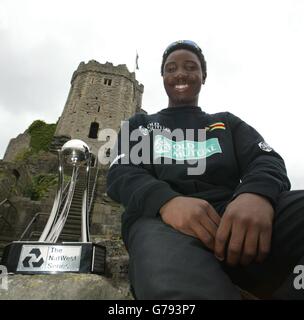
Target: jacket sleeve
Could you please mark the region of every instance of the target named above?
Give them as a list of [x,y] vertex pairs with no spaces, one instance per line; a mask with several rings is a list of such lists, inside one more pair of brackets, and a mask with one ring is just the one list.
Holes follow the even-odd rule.
[[[166,182],[158,179],[154,176],[153,170],[151,164],[134,164],[130,156],[132,148],[139,141],[130,141],[130,135],[133,130],[139,128],[137,126],[136,115],[128,120],[129,128],[128,138],[124,136],[125,129],[121,128],[116,143],[116,150],[112,157],[120,160],[113,160],[107,175],[107,194],[115,201],[123,204],[124,207],[130,211],[135,211],[141,215],[155,217],[158,213],[163,204],[180,194],[171,189],[170,185]],[[128,141],[129,146],[126,149],[122,144]],[[142,152],[150,152],[151,150],[150,145],[148,149],[142,150]]]
[[237,117],[230,113],[228,113],[228,117],[232,132],[235,152],[240,173],[240,182],[234,193],[233,198],[237,197],[239,194],[248,192],[258,194],[264,196],[269,199],[273,206],[275,206],[277,201],[278,195],[282,192],[290,189],[290,185],[285,166],[284,161],[280,155],[276,152],[266,143],[261,135],[252,127]]

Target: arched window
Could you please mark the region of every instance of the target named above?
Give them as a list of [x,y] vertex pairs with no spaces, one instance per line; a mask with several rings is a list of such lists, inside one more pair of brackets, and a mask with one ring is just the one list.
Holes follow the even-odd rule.
[[97,139],[99,127],[99,124],[96,122],[92,122],[90,126],[90,128],[88,137],[90,138]]

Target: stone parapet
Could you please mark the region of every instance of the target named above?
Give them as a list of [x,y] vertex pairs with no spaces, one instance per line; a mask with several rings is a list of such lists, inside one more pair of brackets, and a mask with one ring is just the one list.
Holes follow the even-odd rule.
[[82,73],[91,72],[95,72],[105,74],[109,74],[120,76],[122,76],[135,83],[138,90],[139,90],[142,94],[144,89],[143,85],[139,84],[135,77],[135,73],[134,72],[130,72],[125,64],[121,64],[116,66],[109,62],[102,64],[95,60],[90,60],[88,63],[82,62],[79,65],[77,69],[73,74],[72,76],[71,83],[72,84],[77,76]]
[[129,291],[129,287],[127,283],[122,283],[118,286],[114,286],[108,278],[102,276],[91,274],[80,274],[64,273],[66,274],[38,275],[9,275],[8,278],[7,290],[1,289],[0,292],[0,300],[113,300],[130,300],[132,297]]

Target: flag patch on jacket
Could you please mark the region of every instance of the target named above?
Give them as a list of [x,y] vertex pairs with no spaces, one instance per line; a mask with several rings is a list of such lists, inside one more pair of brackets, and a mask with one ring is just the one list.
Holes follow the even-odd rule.
[[225,130],[226,128],[225,129],[225,124],[222,122],[217,122],[212,124],[207,127],[206,126],[206,131],[212,131],[218,129]]

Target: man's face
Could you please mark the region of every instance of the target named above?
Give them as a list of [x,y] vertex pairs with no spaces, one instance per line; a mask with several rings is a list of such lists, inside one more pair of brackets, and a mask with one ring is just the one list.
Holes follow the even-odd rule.
[[199,58],[191,51],[183,49],[179,49],[172,52],[168,57],[165,63],[164,67],[163,80],[165,89],[169,98],[169,107],[172,107],[184,105],[198,106],[198,99],[201,86],[204,82]]

